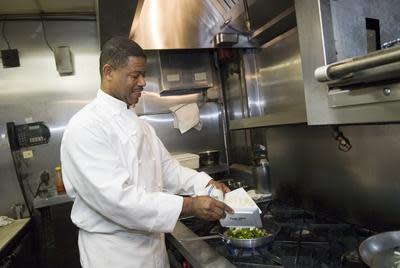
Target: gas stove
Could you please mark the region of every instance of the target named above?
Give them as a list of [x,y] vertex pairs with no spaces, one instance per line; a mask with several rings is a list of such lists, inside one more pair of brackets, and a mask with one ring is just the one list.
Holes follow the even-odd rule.
[[[368,268],[362,262],[358,255],[358,246],[365,239],[375,233],[366,229],[353,225],[329,218],[288,205],[283,202],[276,200],[258,204],[262,211],[263,221],[273,221],[280,226],[280,230],[273,242],[261,247],[252,249],[235,248],[221,239],[217,239],[207,240],[207,243],[233,264],[238,267],[263,267],[308,268],[312,267],[319,268]],[[218,222],[208,222],[193,218],[182,221],[186,226],[199,236],[205,236],[223,232]]]

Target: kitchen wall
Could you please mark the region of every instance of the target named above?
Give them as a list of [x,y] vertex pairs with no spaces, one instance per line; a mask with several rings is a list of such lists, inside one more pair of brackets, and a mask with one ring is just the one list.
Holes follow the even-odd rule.
[[[40,21],[8,21],[4,26],[6,36],[10,43],[11,47],[19,50],[21,67],[12,68],[0,68],[0,190],[0,215],[14,216],[9,208],[14,203],[24,203],[17,181],[6,134],[6,122],[12,121],[19,125],[27,122],[44,121],[50,129],[51,133],[50,143],[44,145],[32,147],[33,157],[22,162],[23,176],[30,186],[26,191],[30,194],[35,191],[41,170],[46,170],[53,174],[54,167],[59,164],[59,146],[64,128],[70,117],[86,104],[94,97],[99,86],[98,63],[99,52],[96,25],[95,21],[86,22],[76,21],[63,22],[61,21],[45,22],[47,37],[52,47],[66,45],[70,46],[73,56],[75,71],[74,75],[60,77],[57,71],[53,54],[44,41],[42,27]],[[0,49],[7,49],[5,41],[1,38]]]
[[386,125],[366,125],[344,126],[340,129],[352,144],[352,149],[348,152],[343,152],[338,149],[338,143],[333,137],[333,132],[330,126],[313,127],[302,125],[283,126],[265,129],[270,163],[270,168],[274,191],[282,198],[289,198],[301,205],[311,209],[344,219],[350,222],[366,226],[379,230],[398,229],[400,225],[400,212],[397,208],[400,201],[400,167],[398,159],[400,152],[400,124],[388,124]]
[[[304,124],[299,124],[247,130],[251,133],[253,143],[262,143],[268,147],[268,153],[270,164],[270,179],[272,183],[272,191],[276,197],[291,202],[299,206],[377,230],[388,230],[400,228],[400,211],[396,208],[400,202],[400,167],[398,157],[400,153],[400,124],[343,126],[339,128],[350,141],[352,148],[348,153],[340,151],[331,126],[308,126]],[[235,150],[236,157],[231,162],[251,164],[250,147],[243,143],[243,139],[231,139],[232,146]],[[244,137],[244,130],[231,131],[231,137]]]
[[[51,131],[51,138],[48,144],[29,148],[33,153],[33,157],[20,162],[22,175],[27,186],[28,195],[32,196],[38,185],[40,173],[44,170],[49,171],[53,178],[54,172],[54,167],[59,164],[59,146],[64,129],[69,119],[80,109],[94,98],[100,84],[98,66],[99,48],[96,21],[45,21],[47,38],[51,46],[70,46],[73,56],[75,71],[72,76],[60,76],[57,72],[53,54],[44,41],[41,23],[37,21],[8,21],[5,25],[5,33],[10,43],[11,47],[19,50],[21,66],[14,68],[0,68],[0,215],[14,216],[10,208],[13,203],[24,203],[18,184],[9,147],[6,129],[6,122],[12,121],[19,125],[27,122],[44,121]],[[223,110],[218,100],[218,81],[215,82],[215,87],[210,90],[209,96],[214,95],[214,101],[208,101],[200,94],[194,94],[185,96],[159,97],[160,79],[160,73],[157,53],[149,50],[148,57],[149,66],[146,79],[148,83],[142,99],[137,108],[139,114],[153,126],[160,137],[171,152],[197,152],[212,149],[225,150],[223,135]],[[201,105],[200,116],[203,123],[203,131],[191,130],[182,135],[173,127],[173,117],[169,112],[167,108],[179,103],[197,102]],[[0,49],[7,49],[4,39],[0,39]]]

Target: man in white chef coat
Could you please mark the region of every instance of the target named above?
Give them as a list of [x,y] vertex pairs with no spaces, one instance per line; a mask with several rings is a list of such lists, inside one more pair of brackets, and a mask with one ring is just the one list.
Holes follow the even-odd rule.
[[164,233],[172,232],[180,215],[190,215],[209,220],[217,220],[225,216],[225,212],[233,212],[231,208],[220,202],[207,196],[183,197],[178,195],[194,195],[204,189],[209,184],[213,184],[225,192],[229,190],[226,186],[212,180],[208,175],[183,167],[171,157],[151,126],[137,116],[132,108],[138,101],[145,84],[146,57],[141,47],[127,38],[111,38],[103,47],[100,58],[101,87],[95,99],[76,114],[70,121],[64,133],[61,146],[61,158],[64,183],[69,196],[75,199],[71,214],[72,221],[79,227],[79,245],[81,265],[85,268],[169,267],[165,246]]

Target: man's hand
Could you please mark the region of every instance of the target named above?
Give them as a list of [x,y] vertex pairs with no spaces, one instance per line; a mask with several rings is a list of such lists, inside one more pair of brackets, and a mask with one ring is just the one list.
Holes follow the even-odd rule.
[[214,185],[216,188],[221,190],[224,194],[231,191],[230,188],[223,183],[218,182],[212,179],[212,180],[209,181],[207,186],[210,185]]
[[212,221],[213,220],[218,220],[225,217],[225,212],[231,213],[232,214],[234,213],[233,209],[226,205],[226,204],[215,199],[207,196],[199,196],[192,198],[192,211],[193,215],[199,218]]
[[233,209],[228,206],[222,202],[208,196],[199,196],[195,197],[185,197],[183,207],[182,213],[186,215],[192,215],[202,219],[213,221],[214,220],[218,220],[225,217],[225,211],[232,214],[234,213]]

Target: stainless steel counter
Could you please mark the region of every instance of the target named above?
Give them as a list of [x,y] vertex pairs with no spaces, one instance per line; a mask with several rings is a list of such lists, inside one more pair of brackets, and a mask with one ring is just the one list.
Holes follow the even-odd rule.
[[191,241],[180,241],[180,239],[186,238],[199,237],[188,228],[180,221],[178,221],[173,232],[166,235],[166,239],[176,247],[179,251],[190,263],[194,268],[201,267],[216,267],[220,268],[231,267],[236,267],[222,256],[214,249],[203,240]]
[[30,218],[25,218],[23,219],[15,220],[14,222],[8,225],[0,227],[0,251],[4,249],[17,234],[27,225],[30,220]]
[[65,203],[69,202],[73,202],[74,200],[66,195],[67,194],[60,194],[58,195],[52,196],[47,198],[43,198],[37,197],[33,200],[33,205],[35,209],[37,209]]

